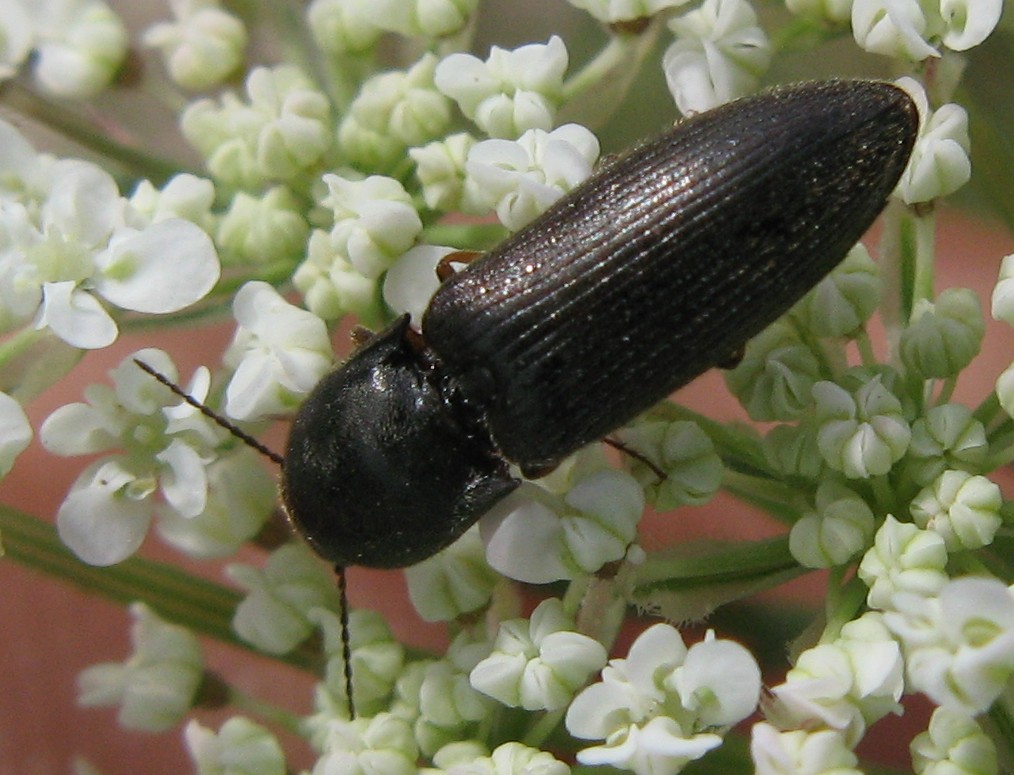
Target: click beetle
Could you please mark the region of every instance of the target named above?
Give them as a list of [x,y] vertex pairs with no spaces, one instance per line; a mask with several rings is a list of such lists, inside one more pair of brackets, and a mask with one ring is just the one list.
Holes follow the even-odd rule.
[[295,418],[284,459],[281,494],[288,518],[317,552],[337,566],[400,567],[418,562],[448,545],[518,484],[508,465],[513,462],[527,476],[543,475],[580,447],[600,439],[730,355],[786,311],[841,261],[883,208],[906,165],[918,130],[918,113],[908,94],[891,84],[868,81],[828,81],[779,88],[695,115],[602,168],[529,225],[440,285],[416,333],[405,316],[367,342],[314,389]]

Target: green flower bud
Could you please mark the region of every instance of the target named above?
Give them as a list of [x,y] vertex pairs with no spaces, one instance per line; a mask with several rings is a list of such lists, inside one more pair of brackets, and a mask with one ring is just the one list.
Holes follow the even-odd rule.
[[877,266],[862,243],[857,243],[839,266],[808,293],[792,311],[813,334],[822,337],[839,337],[851,335],[861,328],[874,312],[880,301],[881,283]]
[[806,345],[801,341],[792,327],[783,322],[777,322],[748,343],[744,359],[733,369],[725,373],[725,383],[755,421],[786,421],[796,419],[811,402],[811,391],[815,382],[821,377],[818,360]]
[[1014,253],[1005,257],[1002,262],[997,283],[992,293],[991,306],[992,315],[995,319],[1003,321],[1014,327]]
[[804,566],[815,568],[831,567],[844,564],[868,547],[873,539],[875,524],[873,512],[861,497],[844,485],[830,480],[822,482],[817,491],[815,501],[816,513],[807,514],[792,527],[789,538],[789,544],[792,555]]
[[813,391],[820,426],[817,438],[819,450],[830,467],[845,474],[849,479],[864,478],[886,474],[905,453],[911,439],[911,431],[903,416],[900,402],[883,384],[880,376],[875,376],[852,393],[838,385],[825,381],[814,384]]
[[219,224],[216,240],[222,249],[223,261],[227,263],[262,264],[288,260],[295,260],[303,254],[310,229],[302,214],[302,208],[287,188],[278,186],[257,197],[240,192],[235,197]]
[[969,364],[979,351],[984,331],[984,324],[977,296],[969,289],[953,288],[942,292],[935,303],[925,300],[917,301],[909,326],[903,330],[900,343],[900,353],[905,367],[926,379],[953,377]]
[[988,452],[988,444],[983,426],[966,406],[956,404],[948,404],[931,408],[925,416],[916,420],[912,427],[912,438],[908,453],[907,469],[917,482],[924,486],[930,483],[946,469],[975,470],[984,463]]
[[765,459],[778,470],[788,477],[796,477],[807,480],[819,479],[826,466],[818,448],[817,439],[817,423],[809,414],[797,425],[786,424],[775,426],[765,437],[762,443]]
[[720,485],[723,471],[723,466],[711,440],[697,424],[689,421],[670,422],[641,422],[618,433],[620,439],[653,462],[666,472],[666,479],[659,483],[657,474],[646,465],[632,458],[630,462],[632,473],[645,489],[647,499],[657,510],[670,510],[682,505],[699,505],[709,501]]
[[910,744],[914,772],[918,775],[994,775],[999,771],[996,747],[991,739],[967,712],[947,706],[935,708],[926,731],[916,736]]

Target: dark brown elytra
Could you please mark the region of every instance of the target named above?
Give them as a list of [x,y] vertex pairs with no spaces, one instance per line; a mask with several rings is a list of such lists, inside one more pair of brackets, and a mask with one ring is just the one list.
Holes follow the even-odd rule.
[[839,263],[883,208],[907,163],[918,129],[918,113],[908,94],[891,84],[868,81],[829,81],[783,87],[700,113],[610,163],[497,248],[444,281],[425,312],[421,333],[410,328],[407,315],[373,337],[360,336],[356,352],[312,391],[294,421],[284,458],[248,441],[282,466],[282,501],[292,525],[340,574],[348,699],[353,716],[343,569],[348,566],[401,567],[423,560],[448,545],[518,484],[508,469],[513,462],[527,475],[545,474],[575,450],[608,434],[701,373],[736,356],[746,342],[787,310]]

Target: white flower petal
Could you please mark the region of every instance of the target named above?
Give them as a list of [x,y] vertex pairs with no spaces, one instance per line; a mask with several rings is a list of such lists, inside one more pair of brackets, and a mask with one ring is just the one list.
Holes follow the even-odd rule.
[[155,314],[174,312],[189,306],[204,297],[218,281],[220,268],[214,245],[205,231],[188,221],[170,217],[138,232],[124,231],[114,237],[108,249],[95,258],[100,274],[96,281],[96,289],[99,294],[121,308]]
[[32,437],[32,429],[24,410],[18,402],[6,393],[0,391],[0,479],[10,471],[16,458],[28,445]]
[[174,439],[166,449],[156,455],[156,458],[168,467],[161,472],[160,481],[163,494],[170,506],[186,518],[198,515],[204,510],[207,498],[207,474],[203,461],[193,448],[178,439]]
[[95,349],[107,346],[117,339],[118,329],[115,322],[92,295],[76,288],[73,280],[43,284],[43,302],[36,319],[36,328],[48,327],[54,334],[72,346],[84,349]]

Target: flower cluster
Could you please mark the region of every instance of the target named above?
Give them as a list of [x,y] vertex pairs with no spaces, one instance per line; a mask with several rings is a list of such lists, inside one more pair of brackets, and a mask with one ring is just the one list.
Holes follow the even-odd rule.
[[[954,101],[967,50],[985,41],[1000,20],[1001,0],[785,0],[790,16],[758,15],[749,0],[569,0],[603,31],[600,51],[569,46],[566,33],[470,54],[479,0],[311,0],[302,18],[277,9],[267,25],[244,4],[177,0],[144,30],[130,31],[107,0],[8,0],[0,26],[0,133],[0,475],[19,475],[16,459],[35,438],[55,456],[91,456],[55,515],[57,539],[88,564],[114,567],[138,552],[151,532],[190,558],[229,558],[222,586],[174,572],[116,576],[115,595],[134,594],[133,654],[81,673],[81,704],[118,706],[122,725],[151,732],[173,728],[200,706],[230,704],[237,712],[216,730],[186,720],[183,739],[198,773],[293,771],[276,732],[296,733],[315,757],[311,775],[372,772],[413,775],[565,775],[574,763],[650,775],[674,775],[737,736],[736,771],[858,774],[857,746],[872,726],[903,711],[905,694],[923,693],[937,708],[909,749],[917,773],[997,773],[1014,712],[1014,570],[1009,559],[1011,509],[995,472],[1014,458],[1014,364],[973,407],[954,400],[957,379],[979,354],[988,328],[979,297],[968,288],[933,289],[935,206],[972,179],[969,115]],[[614,434],[618,457],[593,444],[537,480],[525,480],[450,547],[406,571],[410,601],[423,620],[446,623],[450,644],[441,656],[406,649],[380,613],[346,607],[344,581],[275,524],[277,494],[257,451],[281,461],[255,439],[273,419],[290,419],[336,361],[331,345],[346,315],[373,330],[405,318],[417,333],[442,276],[530,223],[609,160],[595,134],[650,66],[668,87],[667,118],[704,111],[757,89],[777,53],[833,38],[894,60],[921,124],[911,158],[887,207],[879,251],[859,245],[782,318],[751,340],[724,379],[729,392],[762,429],[719,423],[667,400]],[[644,626],[624,654],[616,646],[631,607],[674,621],[687,620],[811,569],[826,570],[824,614],[795,641],[785,679],[762,692],[762,666],[748,648],[711,630],[697,643],[664,621]],[[217,364],[198,367],[183,388],[172,357],[153,347],[138,350],[34,428],[24,406],[68,374],[85,352],[113,345],[122,331],[194,323],[231,313],[236,332]],[[658,551],[638,529],[646,509],[692,513],[721,489],[768,512],[786,527],[774,540],[735,543],[710,540]],[[197,631],[312,673],[312,712],[303,715],[246,697],[205,668]],[[163,160],[92,96],[158,94],[181,145]],[[75,140],[88,160],[37,152],[18,111]],[[994,319],[1014,326],[1014,255],[1003,260],[989,309]],[[16,560],[45,563],[0,506],[5,551]],[[774,614],[763,646],[780,655],[790,634]],[[471,384],[444,394],[462,412],[474,411]],[[543,585],[537,604],[520,585]]]

